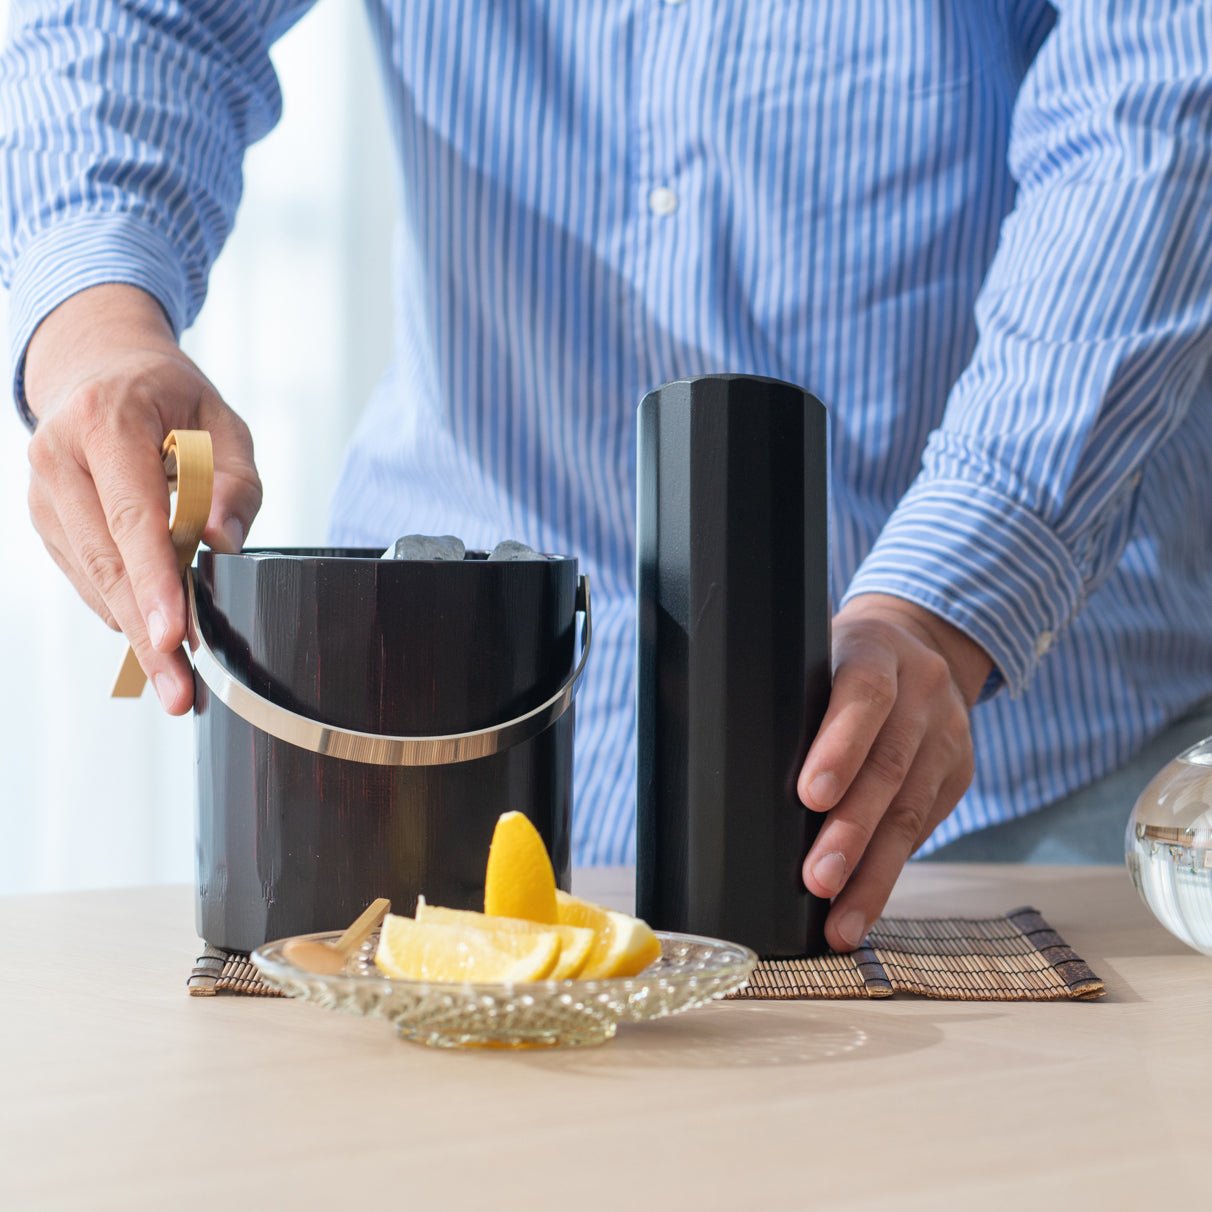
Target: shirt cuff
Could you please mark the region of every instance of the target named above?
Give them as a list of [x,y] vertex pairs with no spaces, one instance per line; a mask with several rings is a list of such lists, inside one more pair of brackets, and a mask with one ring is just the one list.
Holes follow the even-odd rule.
[[1038,663],[1060,633],[1079,612],[1084,596],[1082,579],[1073,558],[1056,534],[1034,513],[993,489],[967,481],[934,479],[916,482],[902,499],[846,591],[843,603],[863,593],[885,593],[915,602],[960,629],[985,649],[997,670],[981,692],[982,701],[1005,684],[1014,698],[1025,690]]
[[68,218],[39,233],[23,249],[17,261],[11,287],[10,344],[14,399],[26,425],[32,429],[36,423],[26,401],[24,387],[25,355],[34,332],[45,317],[69,297],[91,286],[119,283],[140,287],[157,299],[178,336],[187,323],[188,295],[187,276],[177,251],[165,235],[145,220],[128,214],[90,214]]

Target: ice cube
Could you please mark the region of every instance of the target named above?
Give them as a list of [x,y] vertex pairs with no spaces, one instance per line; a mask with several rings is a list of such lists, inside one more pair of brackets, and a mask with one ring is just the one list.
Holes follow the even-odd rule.
[[497,544],[489,555],[487,560],[500,562],[509,561],[543,560],[547,558],[527,545],[517,540],[506,540]]
[[465,545],[461,539],[450,535],[440,536],[408,535],[400,538],[382,555],[384,559],[462,561],[465,557]]

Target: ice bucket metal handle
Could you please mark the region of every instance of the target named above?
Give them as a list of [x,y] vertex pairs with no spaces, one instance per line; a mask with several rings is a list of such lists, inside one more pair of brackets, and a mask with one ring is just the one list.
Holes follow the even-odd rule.
[[574,671],[558,691],[539,706],[503,724],[465,733],[436,736],[404,737],[362,732],[326,725],[273,703],[232,676],[204,639],[198,616],[193,569],[186,576],[189,622],[189,641],[195,672],[206,684],[212,694],[243,720],[270,736],[310,752],[351,761],[384,766],[435,766],[464,762],[496,754],[539,735],[560,718],[572,704],[590,653],[592,633],[589,579],[585,574],[579,577],[575,612],[583,615],[580,655]]

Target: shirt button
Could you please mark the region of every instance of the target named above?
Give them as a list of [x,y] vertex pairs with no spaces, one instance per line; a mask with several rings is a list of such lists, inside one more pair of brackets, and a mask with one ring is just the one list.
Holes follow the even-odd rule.
[[651,189],[648,195],[648,205],[651,212],[659,216],[666,216],[671,214],[677,209],[678,203],[677,195],[671,189],[664,187]]
[[1039,634],[1035,643],[1035,653],[1037,657],[1043,657],[1049,650],[1054,640],[1054,633],[1048,629]]

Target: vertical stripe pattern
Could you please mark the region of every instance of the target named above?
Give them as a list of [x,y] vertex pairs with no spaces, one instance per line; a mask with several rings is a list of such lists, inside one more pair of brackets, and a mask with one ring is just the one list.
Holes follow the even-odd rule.
[[[627,861],[633,842],[635,405],[647,389],[671,378],[726,369],[785,378],[810,387],[832,410],[832,581],[836,600],[874,590],[914,599],[965,629],[994,655],[998,671],[973,719],[979,772],[969,794],[927,846],[1038,808],[1122,763],[1168,720],[1212,691],[1212,15],[1206,1],[884,0],[684,0],[369,0],[398,152],[402,206],[395,254],[398,316],[395,365],[370,402],[349,452],[334,510],[333,540],[381,545],[403,531],[456,532],[478,547],[508,536],[578,556],[595,583],[596,653],[579,707],[575,857],[581,863]],[[198,312],[208,270],[235,216],[241,151],[274,123],[280,105],[267,48],[307,5],[164,0],[15,2],[13,36],[0,64],[2,266],[14,293],[16,367],[34,325],[63,297],[96,281],[130,281],[156,294],[179,329]]]

